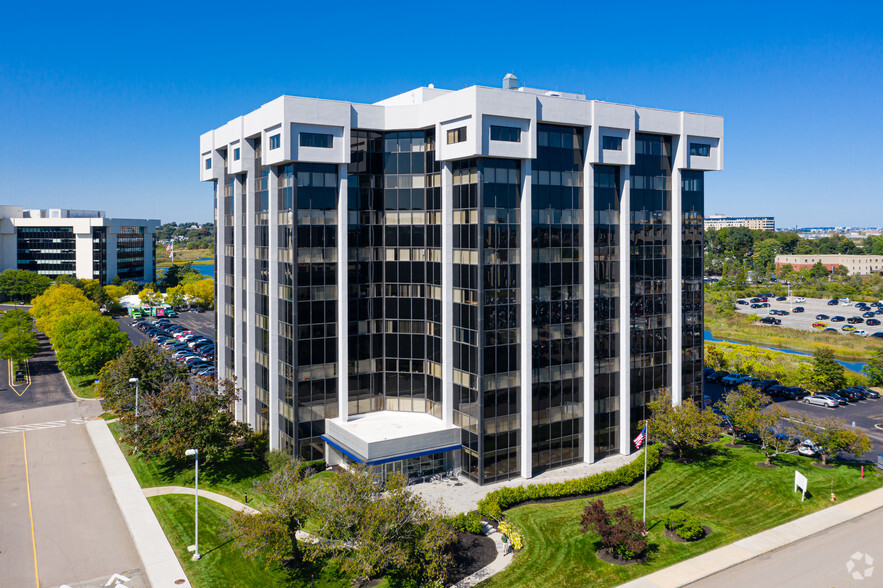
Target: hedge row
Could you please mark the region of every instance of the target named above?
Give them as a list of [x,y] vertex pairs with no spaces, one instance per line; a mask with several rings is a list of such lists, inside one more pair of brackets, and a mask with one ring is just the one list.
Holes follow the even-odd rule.
[[[640,457],[615,470],[595,474],[582,478],[560,482],[501,488],[491,492],[478,502],[478,510],[483,516],[496,520],[501,520],[503,511],[523,502],[534,500],[548,499],[595,494],[620,486],[633,484],[642,478],[644,471],[644,459]],[[655,469],[660,463],[660,453],[661,445],[650,445],[647,460],[648,471]]]
[[458,532],[466,532],[476,534],[483,534],[483,525],[478,511],[473,510],[467,513],[461,513],[453,516],[445,517],[445,521]]

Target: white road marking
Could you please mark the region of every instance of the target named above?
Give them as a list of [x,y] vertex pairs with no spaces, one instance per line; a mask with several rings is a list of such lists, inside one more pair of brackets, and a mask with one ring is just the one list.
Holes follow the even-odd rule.
[[4,434],[53,428],[57,428],[66,426],[69,424],[85,424],[88,420],[80,417],[71,419],[32,424],[8,426],[6,427],[0,427],[0,435]]

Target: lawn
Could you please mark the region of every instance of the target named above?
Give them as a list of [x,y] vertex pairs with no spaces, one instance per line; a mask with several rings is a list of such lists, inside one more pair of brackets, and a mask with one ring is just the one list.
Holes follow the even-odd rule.
[[[269,469],[243,448],[236,448],[229,457],[212,463],[200,462],[200,488],[218,493],[243,502],[247,492],[249,505],[259,510],[264,503],[262,497],[253,491],[253,483],[264,479],[270,475]],[[195,478],[194,463],[192,459],[184,459],[167,463],[156,460],[147,460],[135,455],[131,455],[132,448],[119,440],[120,423],[110,423],[108,426],[120,445],[133,472],[142,488],[165,486],[176,486],[193,487]]]
[[[666,459],[658,471],[648,477],[647,513],[650,545],[646,563],[621,567],[603,562],[595,556],[597,535],[579,533],[579,520],[588,499],[582,498],[557,503],[524,505],[507,511],[506,516],[525,531],[525,547],[506,570],[484,582],[482,587],[547,586],[614,586],[827,507],[832,486],[839,502],[883,486],[883,480],[872,472],[861,480],[858,467],[840,463],[830,470],[812,467],[809,458],[786,455],[773,459],[782,467],[772,470],[757,467],[755,463],[763,460],[761,453],[754,448],[730,449],[719,443],[712,446],[716,452],[706,459],[684,465]],[[713,531],[709,537],[694,543],[676,543],[664,536],[659,516],[677,507],[696,515]],[[602,497],[608,509],[625,504],[640,518],[642,507],[642,488],[640,484]],[[804,503],[793,489],[795,467],[807,476],[810,493]]]
[[186,573],[192,585],[197,588],[233,587],[279,586],[328,588],[351,586],[351,581],[315,565],[294,576],[273,563],[267,568],[264,561],[247,559],[231,540],[223,535],[223,530],[232,510],[202,498],[199,505],[199,531],[201,560],[195,562],[191,560],[192,553],[186,548],[194,542],[194,498],[190,496],[169,495],[149,498],[149,502]]
[[[175,249],[174,255],[175,259],[175,265],[180,265],[189,262],[196,264],[205,263],[212,263],[212,261],[198,262],[197,259],[206,257],[211,258],[213,255],[213,250],[209,248],[204,249],[194,249],[190,250],[186,249]],[[168,267],[172,265],[171,261],[168,255],[163,247],[161,253],[158,249],[157,258],[164,260],[156,262],[157,267]]]
[[98,378],[97,374],[89,374],[81,376],[75,376],[64,372],[64,374],[75,395],[81,398],[96,398],[95,388],[91,384]]

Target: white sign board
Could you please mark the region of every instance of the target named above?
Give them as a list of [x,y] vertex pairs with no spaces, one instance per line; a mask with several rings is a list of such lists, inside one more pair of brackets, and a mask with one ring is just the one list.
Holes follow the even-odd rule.
[[804,501],[807,487],[807,478],[802,474],[799,471],[795,470],[795,480],[794,489],[795,493],[799,487],[802,491],[802,496],[801,500]]

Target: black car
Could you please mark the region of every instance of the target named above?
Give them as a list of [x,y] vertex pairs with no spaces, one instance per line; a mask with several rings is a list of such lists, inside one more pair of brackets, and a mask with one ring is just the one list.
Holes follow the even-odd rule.
[[846,320],[845,317],[837,315],[830,318],[831,322],[843,322]]
[[876,314],[874,311],[867,311],[862,314],[863,317],[868,318],[872,318],[877,315]]
[[753,303],[757,303],[761,302],[760,298],[754,297],[755,298],[751,298],[749,302]]
[[748,303],[749,302],[743,299],[740,299],[736,301],[736,304],[741,305],[747,305]]
[[799,400],[810,394],[808,391],[800,387],[793,386],[789,386],[782,392],[782,396],[787,399]]
[[861,317],[849,317],[846,321],[850,324],[855,324],[864,323],[864,319]]
[[835,392],[832,391],[828,392],[824,392],[824,395],[838,402],[839,405],[847,405],[848,401],[845,397],[841,396]]
[[881,321],[875,318],[870,318],[866,320],[866,325],[871,326],[879,326],[881,323]]
[[805,312],[805,311],[804,307],[797,306],[799,307],[794,307],[792,310],[793,313],[801,313]]
[[853,390],[846,388],[836,390],[836,393],[840,396],[847,399],[850,402],[857,402],[862,399],[859,393]]
[[779,384],[774,384],[766,389],[765,392],[769,395],[775,397],[784,397],[787,386]]
[[755,388],[763,392],[767,392],[773,387],[779,385],[778,381],[774,379],[764,379],[766,380],[761,380],[752,384]]
[[882,306],[883,306],[880,302],[874,302],[869,304],[871,305],[869,306],[879,308]]
[[775,298],[776,301],[786,301],[787,299],[788,298],[784,296],[780,296]]
[[822,314],[816,315],[816,320],[828,320],[830,317],[828,315]]
[[831,306],[835,306],[838,304],[838,300],[836,299],[832,299],[834,300],[829,300],[827,303],[827,305]]
[[729,372],[725,371],[716,371],[706,376],[706,381],[713,383],[719,383],[724,376],[729,375]]
[[754,444],[760,444],[761,441],[759,436],[755,433],[744,433],[738,437],[743,441]]
[[758,308],[761,308],[761,304],[759,303],[752,303],[751,305],[750,303],[750,308],[754,309]]
[[883,332],[878,332],[871,334],[870,337],[881,338],[883,338]]
[[854,386],[849,388],[851,388],[860,390],[864,395],[868,399],[875,399],[875,400],[880,398],[880,394],[877,392],[865,386]]
[[781,320],[775,318],[771,316],[768,316],[761,319],[760,322],[763,324],[777,325],[781,325]]

